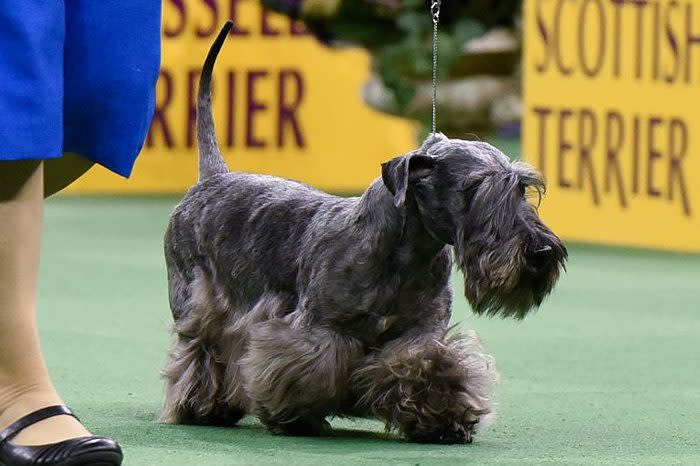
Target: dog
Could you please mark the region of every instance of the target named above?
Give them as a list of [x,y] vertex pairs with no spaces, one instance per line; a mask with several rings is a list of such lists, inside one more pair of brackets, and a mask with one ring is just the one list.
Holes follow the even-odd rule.
[[166,396],[161,422],[209,425],[233,425],[246,414],[254,414],[271,433],[286,435],[321,435],[329,432],[328,416],[374,417],[410,441],[426,443],[470,443],[477,430],[494,415],[494,386],[498,377],[493,358],[486,353],[475,332],[463,334],[450,327],[453,257],[464,276],[466,296],[476,314],[522,319],[550,294],[566,264],[567,250],[558,237],[542,223],[528,193],[544,193],[542,176],[522,162],[513,162],[488,143],[449,139],[434,133],[418,149],[381,164],[381,174],[360,197],[344,198],[323,193],[303,183],[265,175],[229,172],[218,147],[211,108],[211,76],[215,61],[230,28],[229,21],[216,38],[206,58],[200,79],[196,119],[199,155],[199,179],[173,211],[164,240],[174,338],[165,370]]

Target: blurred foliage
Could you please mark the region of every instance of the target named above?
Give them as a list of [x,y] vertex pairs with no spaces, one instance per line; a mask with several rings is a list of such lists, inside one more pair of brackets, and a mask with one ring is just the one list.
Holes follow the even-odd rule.
[[[374,59],[376,70],[386,86],[393,94],[400,108],[404,108],[414,97],[416,81],[429,79],[432,73],[432,37],[433,27],[429,0],[311,0],[261,0],[265,7],[305,22],[309,30],[320,40],[330,46],[342,43],[360,46],[368,50]],[[463,54],[464,46],[469,40],[479,36],[492,27],[499,26],[511,27],[520,10],[521,0],[442,0],[438,39],[439,56],[438,73],[441,77],[449,76],[454,65]],[[321,6],[325,14],[312,15],[309,3]]]

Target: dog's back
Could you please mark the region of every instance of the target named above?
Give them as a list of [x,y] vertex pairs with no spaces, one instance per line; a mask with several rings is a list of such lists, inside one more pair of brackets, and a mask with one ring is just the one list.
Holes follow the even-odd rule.
[[297,280],[299,249],[304,244],[308,226],[322,206],[335,205],[341,210],[350,209],[355,200],[335,197],[316,190],[302,183],[265,175],[232,172],[217,175],[199,183],[192,188],[172,213],[165,239],[165,253],[171,292],[171,309],[176,320],[186,310],[191,292],[179,297],[185,289],[189,290],[197,274],[219,289],[229,290],[228,304],[239,308],[251,306],[266,292],[288,295],[292,309],[296,299],[294,286]]

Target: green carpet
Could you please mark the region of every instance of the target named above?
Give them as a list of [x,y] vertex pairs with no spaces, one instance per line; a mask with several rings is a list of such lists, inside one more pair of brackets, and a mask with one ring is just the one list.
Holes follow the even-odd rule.
[[332,438],[311,439],[272,437],[253,419],[246,419],[240,427],[228,429],[159,425],[154,422],[163,396],[159,374],[169,341],[169,316],[161,239],[175,199],[61,198],[48,202],[40,292],[40,321],[43,343],[54,380],[65,398],[95,432],[115,436],[124,446],[127,465],[182,465],[283,464],[287,465],[396,464],[628,464],[700,464],[700,257],[692,256],[572,246],[569,270],[556,292],[538,313],[519,323],[469,316],[465,300],[459,293],[455,305],[455,319],[478,331],[489,351],[495,355],[502,378],[499,389],[500,415],[493,427],[468,446],[429,446],[410,444],[383,433],[381,424],[368,421],[332,421],[337,430]]

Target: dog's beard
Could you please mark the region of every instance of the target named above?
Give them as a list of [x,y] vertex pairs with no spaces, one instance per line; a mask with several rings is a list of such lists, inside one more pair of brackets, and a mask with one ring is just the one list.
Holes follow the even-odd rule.
[[[532,241],[524,241],[517,234],[506,241],[488,244],[483,241],[473,240],[462,234],[462,240],[457,242],[454,249],[457,263],[464,276],[465,295],[475,313],[483,315],[522,319],[532,310],[537,308],[551,292],[558,280],[566,258],[566,249],[552,233],[550,236],[545,235]],[[547,252],[545,257],[533,256],[525,251],[543,251]]]

